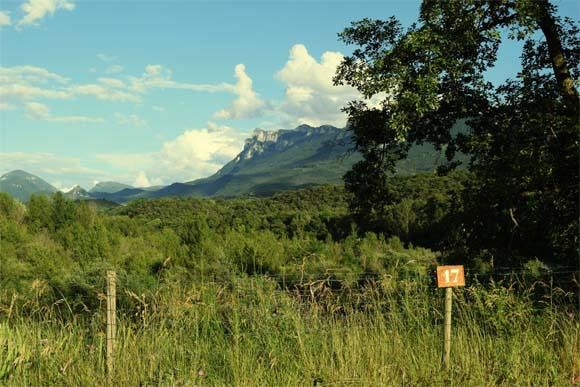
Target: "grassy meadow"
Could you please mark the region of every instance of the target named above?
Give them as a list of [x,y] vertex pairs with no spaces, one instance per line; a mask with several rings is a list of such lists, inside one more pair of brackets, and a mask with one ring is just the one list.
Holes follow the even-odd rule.
[[[151,294],[129,295],[135,302],[131,308],[120,308],[117,335],[115,370],[111,377],[115,385],[455,385],[535,385],[567,385],[579,363],[580,328],[577,320],[549,308],[536,309],[531,301],[500,286],[490,289],[475,285],[456,292],[452,339],[451,369],[445,372],[441,363],[442,341],[442,291],[410,282],[395,282],[388,278],[371,283],[361,289],[334,291],[324,284],[311,284],[296,292],[280,291],[277,281],[261,278],[242,278],[230,284],[205,283],[182,287],[164,287]],[[106,385],[104,307],[94,313],[61,318],[57,305],[47,307],[30,301],[28,316],[14,306],[0,324],[1,350],[0,376],[6,385]]]

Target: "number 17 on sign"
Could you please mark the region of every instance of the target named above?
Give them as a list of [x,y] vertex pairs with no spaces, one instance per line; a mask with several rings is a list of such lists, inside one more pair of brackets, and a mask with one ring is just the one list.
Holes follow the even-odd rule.
[[445,288],[445,309],[444,332],[444,344],[443,359],[446,369],[449,369],[450,363],[451,333],[451,322],[452,300],[452,287],[465,286],[465,282],[464,269],[462,265],[457,265],[453,266],[437,266],[437,283],[439,288]]

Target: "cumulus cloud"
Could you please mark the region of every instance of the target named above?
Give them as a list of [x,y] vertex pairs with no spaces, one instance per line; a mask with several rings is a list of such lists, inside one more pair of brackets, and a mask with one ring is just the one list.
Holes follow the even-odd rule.
[[[329,124],[341,127],[346,125],[346,115],[341,110],[350,101],[363,98],[357,90],[349,86],[344,85],[334,86],[333,79],[338,67],[343,59],[343,55],[339,52],[328,51],[323,53],[319,59],[312,56],[303,44],[297,44],[291,47],[287,61],[281,69],[275,73],[275,78],[285,86],[284,97],[278,101],[263,101],[253,89],[252,79],[248,76],[244,64],[237,65],[235,72],[238,81],[234,87],[234,93],[238,96],[229,107],[215,112],[213,116],[216,119],[239,119],[263,117],[273,126],[280,127],[293,127],[304,123],[316,126],[324,124]],[[374,105],[384,96],[380,95],[372,98],[368,103]]]
[[2,27],[9,26],[12,24],[11,16],[10,18],[10,13],[7,11],[0,11],[0,30]]
[[132,185],[135,187],[143,188],[146,187],[150,187],[154,185],[161,185],[161,179],[155,179],[152,183],[149,179],[144,171],[139,171]]
[[330,124],[343,127],[346,123],[346,117],[340,110],[351,100],[360,98],[360,94],[353,88],[349,86],[334,86],[332,80],[343,57],[341,53],[328,51],[323,53],[320,60],[315,59],[302,44],[296,44],[290,50],[288,60],[282,69],[277,72],[275,77],[286,85],[284,101],[277,106],[278,112],[285,117],[287,121],[293,125],[304,123],[313,125]]
[[233,101],[232,105],[228,108],[217,111],[214,115],[215,118],[226,119],[237,119],[252,118],[261,114],[266,104],[259,97],[253,89],[253,81],[246,73],[244,64],[238,64],[235,68],[235,75],[238,80],[233,91],[238,97]]
[[185,170],[189,168],[201,168],[209,173],[214,172],[226,162],[240,152],[242,145],[238,135],[229,127],[221,126],[210,124],[207,128],[197,129],[189,129],[173,140],[165,143],[162,148],[160,153],[165,160],[176,168],[181,170]]
[[47,106],[40,103],[34,102],[30,102],[26,104],[26,108],[27,116],[32,119],[52,122],[69,123],[96,123],[103,122],[103,119],[98,117],[76,116],[56,116],[51,114],[50,110]]
[[290,89],[295,88],[307,88],[313,91],[322,91],[327,93],[334,92],[348,92],[348,87],[337,87],[332,85],[332,79],[336,72],[336,70],[343,58],[342,54],[338,52],[324,52],[319,62],[311,55],[303,44],[296,44],[290,49],[289,58],[285,65],[276,75],[277,78],[285,82]]
[[17,26],[20,27],[27,25],[37,25],[39,21],[48,15],[53,15],[58,10],[63,10],[72,11],[75,7],[75,2],[64,0],[29,0],[22,4],[20,8],[24,12],[24,16],[18,21]]
[[141,186],[147,186],[146,182],[156,185],[167,184],[178,181],[187,181],[211,175],[238,154],[242,149],[243,141],[247,134],[239,132],[230,127],[218,125],[209,121],[205,128],[195,128],[187,129],[181,134],[175,138],[162,144],[158,151],[146,153],[98,154],[97,158],[115,167],[122,168],[140,178]]

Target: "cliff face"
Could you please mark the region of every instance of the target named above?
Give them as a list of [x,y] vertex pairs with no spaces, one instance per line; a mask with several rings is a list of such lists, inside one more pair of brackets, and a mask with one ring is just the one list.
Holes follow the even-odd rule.
[[243,150],[233,161],[236,162],[253,159],[258,156],[273,152],[282,152],[303,142],[312,141],[314,137],[324,138],[328,142],[336,141],[339,146],[344,145],[344,141],[347,137],[346,130],[330,126],[312,127],[308,125],[302,125],[293,130],[285,130],[267,131],[260,129],[255,129],[252,137],[245,140],[245,144]]
[[312,185],[328,183],[339,184],[343,175],[358,156],[346,154],[350,147],[350,133],[346,130],[327,125],[318,127],[302,125],[294,129],[269,131],[256,129],[251,137],[245,141],[243,149],[237,156],[212,176],[188,183],[195,192],[203,196],[269,193]]

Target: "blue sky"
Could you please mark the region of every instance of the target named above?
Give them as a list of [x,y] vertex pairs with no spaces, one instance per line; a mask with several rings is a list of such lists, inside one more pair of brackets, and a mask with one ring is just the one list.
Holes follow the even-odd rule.
[[[330,80],[342,56],[352,50],[338,42],[337,33],[354,21],[364,17],[385,18],[395,14],[406,26],[416,19],[419,6],[417,1],[158,1],[2,0],[0,6],[0,174],[17,168],[39,175],[63,190],[79,184],[88,189],[96,182],[112,180],[140,186],[190,180],[210,175],[241,150],[244,141],[256,127],[266,129],[291,128],[303,123],[345,125],[340,109],[347,101],[359,97],[355,90],[345,87],[332,87]],[[501,48],[498,66],[488,74],[492,80],[499,81],[516,74],[518,67],[519,43],[508,43]],[[560,14],[578,19],[580,11],[576,0],[559,0]]]

